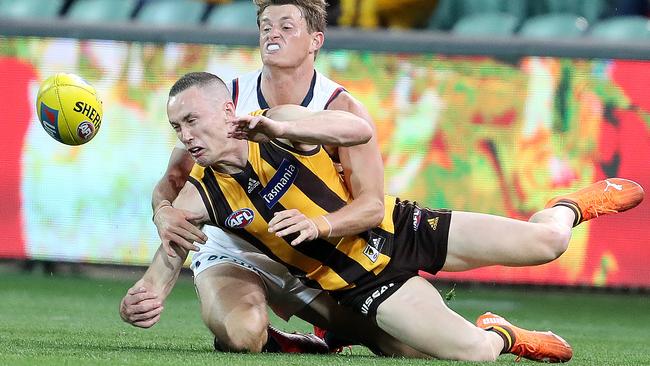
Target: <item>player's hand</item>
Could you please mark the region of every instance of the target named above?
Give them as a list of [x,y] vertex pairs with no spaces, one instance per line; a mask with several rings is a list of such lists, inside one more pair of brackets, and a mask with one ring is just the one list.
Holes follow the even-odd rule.
[[163,206],[157,210],[153,218],[155,224],[164,249],[168,256],[172,257],[176,257],[176,253],[171,246],[171,242],[187,250],[199,251],[199,247],[193,243],[197,242],[203,244],[207,241],[207,236],[191,222],[201,218],[200,214],[176,208],[172,206]]
[[228,137],[244,140],[248,140],[256,142],[265,142],[278,137],[282,137],[284,132],[284,126],[282,122],[276,121],[264,116],[258,116],[244,115],[235,117],[229,121],[230,129],[228,133]]
[[161,301],[156,294],[140,286],[134,286],[128,290],[121,302],[119,311],[122,320],[134,326],[142,328],[150,328],[159,321],[161,313],[164,308]]
[[295,233],[299,233],[298,237],[289,243],[294,246],[306,241],[310,241],[318,238],[319,234],[318,228],[315,222],[309,218],[308,218],[298,210],[294,209],[291,209],[275,213],[273,218],[269,223],[268,231],[277,235],[275,236],[283,237]]

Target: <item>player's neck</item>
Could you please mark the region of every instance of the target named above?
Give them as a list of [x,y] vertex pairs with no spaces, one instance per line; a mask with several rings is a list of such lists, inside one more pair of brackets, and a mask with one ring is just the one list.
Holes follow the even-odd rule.
[[314,73],[314,68],[312,63],[306,63],[296,68],[279,68],[264,66],[262,71],[261,86],[261,90],[264,98],[271,107],[286,104],[295,104],[299,106],[309,91]]
[[246,168],[249,153],[248,148],[248,141],[236,141],[231,150],[224,155],[219,161],[212,165],[213,170],[219,173],[231,175],[232,174],[236,174],[241,172]]

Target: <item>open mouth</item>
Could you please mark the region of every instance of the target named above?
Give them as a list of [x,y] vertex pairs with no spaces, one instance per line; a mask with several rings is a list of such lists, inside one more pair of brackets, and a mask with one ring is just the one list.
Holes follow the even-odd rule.
[[275,43],[270,43],[266,45],[266,50],[269,52],[275,52],[279,50],[280,50],[280,48],[279,44]]
[[188,148],[188,152],[195,158],[201,155],[204,149],[200,147],[191,147],[193,148]]

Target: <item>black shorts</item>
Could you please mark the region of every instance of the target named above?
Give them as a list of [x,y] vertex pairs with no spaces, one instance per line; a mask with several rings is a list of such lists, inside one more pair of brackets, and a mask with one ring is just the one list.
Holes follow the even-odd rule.
[[369,275],[356,282],[356,287],[348,290],[336,291],[331,293],[340,303],[352,307],[363,314],[374,317],[378,306],[397,290],[409,279],[418,275],[419,270],[433,274],[437,273],[443,266],[446,260],[451,211],[442,209],[436,210],[418,207],[416,202],[402,201],[397,199],[393,215],[394,228],[393,251],[390,262],[379,275]]

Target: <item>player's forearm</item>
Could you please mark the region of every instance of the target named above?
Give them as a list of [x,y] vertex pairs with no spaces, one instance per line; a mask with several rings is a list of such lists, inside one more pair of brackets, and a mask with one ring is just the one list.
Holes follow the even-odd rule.
[[316,221],[319,231],[319,237],[339,237],[358,234],[380,225],[384,217],[384,203],[383,199],[379,199],[373,195],[362,196],[355,199],[337,211],[323,216],[331,230],[327,226],[323,226]]
[[165,174],[155,186],[152,195],[152,208],[154,211],[162,205],[172,203],[184,185],[194,163],[186,150],[178,148],[173,149]]
[[176,186],[175,182],[169,179],[165,176],[158,182],[154,188],[152,195],[152,208],[154,212],[160,207],[166,204],[171,205],[171,204],[178,194],[181,189]]
[[163,300],[169,295],[177,280],[184,262],[188,254],[186,250],[176,246],[174,248],[178,255],[175,257],[169,257],[164,251],[161,246],[157,251],[151,264],[143,277],[139,282],[144,287],[154,292]]
[[320,144],[336,146],[350,146],[363,144],[369,141],[372,136],[373,132],[372,128],[367,121],[357,116],[347,112],[341,111],[333,111],[329,110],[312,113],[297,120],[292,120],[283,122],[284,130],[280,138],[307,144]]

